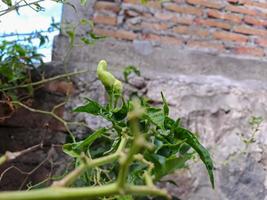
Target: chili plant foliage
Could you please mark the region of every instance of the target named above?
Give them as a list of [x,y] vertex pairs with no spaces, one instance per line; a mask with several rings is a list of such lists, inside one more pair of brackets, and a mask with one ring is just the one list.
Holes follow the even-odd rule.
[[0,193],[0,200],[14,200],[18,199],[22,200],[39,199],[53,200],[57,199],[109,199],[130,200],[141,196],[145,197],[152,196],[160,196],[169,199],[171,198],[165,190],[156,187],[154,183],[158,181],[164,176],[178,169],[186,167],[187,161],[191,159],[195,152],[197,153],[205,165],[207,169],[212,187],[214,187],[213,164],[209,153],[201,144],[193,133],[182,127],[179,120],[172,119],[169,115],[169,108],[166,99],[162,93],[163,108],[150,106],[142,97],[134,97],[126,99],[123,95],[123,87],[122,82],[115,78],[111,73],[107,71],[107,62],[103,60],[99,62],[97,70],[98,77],[104,86],[108,94],[109,99],[107,105],[102,105],[91,99],[87,99],[85,104],[76,108],[73,112],[85,113],[102,117],[110,123],[107,126],[95,131],[83,140],[76,142],[68,143],[63,146],[63,151],[76,160],[76,165],[74,170],[69,173],[62,179],[54,182],[51,187],[47,188],[21,192],[8,192]]
[[[130,167],[127,178],[127,182],[133,184],[144,184],[144,174],[147,170],[156,181],[177,169],[186,167],[186,162],[192,158],[194,152],[197,152],[206,167],[208,171],[212,187],[214,187],[213,166],[209,153],[200,143],[194,134],[181,126],[179,119],[175,120],[169,117],[169,106],[162,92],[163,108],[159,108],[151,106],[143,98],[138,98],[143,112],[138,121],[138,126],[146,142],[152,148],[145,148],[145,145],[135,156],[136,158],[129,167]],[[64,151],[71,156],[77,158],[78,162],[81,154],[85,154],[92,159],[107,155],[116,151],[123,136],[128,138],[126,149],[127,150],[128,145],[131,146],[133,134],[130,132],[129,114],[133,109],[133,99],[126,100],[122,95],[122,83],[107,71],[107,65],[106,61],[100,61],[97,70],[98,77],[104,86],[109,96],[109,100],[107,105],[101,105],[97,102],[91,99],[87,99],[85,105],[79,107],[74,110],[76,112],[81,112],[102,117],[110,122],[110,126],[98,130],[89,136],[84,140],[77,143],[64,144]],[[106,165],[103,169],[89,170],[83,178],[82,182],[86,184],[103,184],[114,181],[120,172],[118,170],[119,162],[113,162]],[[143,159],[136,159],[140,156]]]
[[31,45],[25,45],[12,41],[11,42],[7,41],[2,41],[0,44],[0,89],[4,88],[8,86],[14,86],[31,82],[31,70],[35,69],[36,65],[39,65],[43,63],[42,54],[37,53],[37,48]]

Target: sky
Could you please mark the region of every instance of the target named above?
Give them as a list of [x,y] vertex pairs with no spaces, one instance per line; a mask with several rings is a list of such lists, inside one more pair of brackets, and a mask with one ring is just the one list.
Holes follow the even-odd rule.
[[[26,7],[19,9],[19,15],[14,11],[11,12],[0,17],[0,35],[17,32],[18,33],[27,33],[32,32],[38,30],[46,30],[50,26],[52,16],[55,20],[55,22],[60,22],[61,16],[61,11],[62,5],[49,0],[46,0],[40,4],[46,8],[45,11],[36,12],[30,8]],[[57,31],[48,34],[49,39],[49,43],[43,46],[39,51],[41,53],[45,55],[44,59],[45,63],[51,61],[51,56],[53,37],[59,33]],[[0,10],[5,9],[5,5],[0,0]]]

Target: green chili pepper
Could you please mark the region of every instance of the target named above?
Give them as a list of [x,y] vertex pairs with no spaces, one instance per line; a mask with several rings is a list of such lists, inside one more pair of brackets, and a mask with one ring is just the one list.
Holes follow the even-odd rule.
[[97,70],[97,74],[99,79],[102,83],[109,94],[110,95],[114,95],[117,99],[122,93],[122,85],[121,81],[120,81],[114,77],[111,73],[107,71],[107,63],[105,60],[101,60],[98,65]]

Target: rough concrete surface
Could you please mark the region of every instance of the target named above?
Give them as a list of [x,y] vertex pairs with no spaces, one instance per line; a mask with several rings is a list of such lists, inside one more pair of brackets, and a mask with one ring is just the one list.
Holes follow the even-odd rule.
[[[125,85],[126,95],[133,91],[137,91],[151,99],[152,104],[158,105],[162,103],[160,92],[163,91],[171,108],[171,115],[182,119],[184,125],[199,134],[201,140],[210,151],[215,163],[215,168],[216,189],[212,191],[206,171],[202,163],[198,162],[190,164],[190,169],[170,175],[167,179],[170,178],[176,182],[178,186],[168,184],[164,186],[173,194],[179,197],[183,200],[248,200],[252,199],[263,200],[267,194],[266,185],[267,139],[266,135],[267,125],[266,119],[267,115],[267,85],[262,81],[234,80],[220,76],[204,75],[199,76],[191,75],[162,76],[158,73],[153,78],[144,76],[143,78],[133,76],[130,80],[130,85]],[[74,82],[77,88],[77,94],[69,103],[66,109],[72,109],[83,102],[85,97],[89,97],[105,103],[106,99],[104,90],[99,81],[96,81],[94,72],[75,78]],[[253,127],[248,123],[253,116],[259,116],[264,119],[255,135],[255,141],[246,146],[242,138],[250,138],[253,134]],[[99,119],[88,115],[79,114],[73,119],[86,122],[90,127],[95,128],[105,125],[105,121]],[[74,116],[66,115],[67,118]],[[80,138],[85,133],[81,133]]]
[[[152,72],[151,76],[154,76],[156,71],[160,75],[175,76],[178,74],[189,75],[216,75],[225,76],[237,80],[260,80],[265,81],[267,76],[267,62],[255,60],[244,59],[240,59],[222,55],[212,54],[204,52],[185,50],[175,46],[169,45],[159,46],[147,41],[142,41],[126,42],[110,39],[106,39],[97,42],[97,45],[85,45],[79,41],[79,38],[76,38],[76,44],[72,51],[69,61],[70,65],[74,65],[78,68],[84,68],[95,69],[97,62],[102,59],[106,59],[109,63],[111,68],[118,70],[123,70],[121,69],[128,65],[134,65],[140,67],[141,71],[146,75]],[[53,61],[62,61],[65,57],[68,46],[68,38],[62,35],[55,38],[53,52]]]
[[[267,194],[267,133],[267,86],[266,82],[267,68],[267,63],[262,61],[235,58],[193,51],[184,51],[173,46],[159,46],[150,42],[138,41],[131,43],[107,39],[92,46],[81,46],[78,41],[68,61],[70,69],[89,69],[88,74],[73,79],[77,88],[76,95],[67,108],[71,109],[83,102],[83,97],[91,97],[105,103],[105,94],[103,88],[94,75],[97,62],[102,59],[106,59],[111,70],[121,77],[122,69],[128,65],[134,65],[140,68],[144,78],[134,77],[126,88],[127,95],[134,90],[148,97],[156,106],[162,103],[160,92],[163,91],[171,108],[171,115],[182,118],[184,125],[199,134],[201,140],[206,147],[210,149],[216,168],[215,172],[216,186],[215,190],[211,189],[207,174],[203,165],[198,162],[192,164],[189,170],[175,173],[169,177],[176,181],[178,186],[166,184],[170,192],[184,200],[267,200]],[[68,45],[67,38],[60,36],[55,39],[54,54],[54,61],[61,62],[64,58],[65,50]],[[78,114],[74,120],[85,121],[92,129],[104,124],[101,120],[92,117]],[[263,120],[256,133],[249,121],[253,116],[262,117]],[[244,141],[254,136],[255,141],[248,145]]]

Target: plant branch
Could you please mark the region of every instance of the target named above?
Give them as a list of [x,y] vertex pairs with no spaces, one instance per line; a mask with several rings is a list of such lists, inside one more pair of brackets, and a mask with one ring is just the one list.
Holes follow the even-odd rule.
[[69,186],[84,172],[86,168],[86,166],[83,162],[83,164],[81,164],[66,176],[62,179],[58,181],[55,181],[52,185],[52,187],[65,187]]
[[[107,196],[115,195],[119,195],[119,189],[117,184],[111,183],[113,184],[109,184],[102,186],[90,187],[70,188],[52,187],[44,189],[33,190],[29,191],[4,192],[0,193],[0,200],[69,200],[92,199],[94,200],[100,197]],[[144,195],[161,196],[170,199],[166,191],[167,190],[157,189],[156,187],[127,185],[125,192],[128,194],[135,195]]]
[[37,0],[29,3],[27,2],[23,4],[19,4],[22,2],[26,2],[22,0],[20,1],[4,10],[0,10],[0,17],[14,10],[18,10],[20,8],[33,5],[37,3],[43,2],[45,0]]
[[4,192],[0,193],[0,200],[70,200],[91,199],[95,199],[102,196],[108,196],[117,194],[117,188],[116,184],[109,184],[104,186],[88,187],[72,188],[56,187],[52,187],[44,189],[33,190],[29,191]]
[[171,199],[170,195],[168,193],[165,189],[160,189],[155,186],[139,186],[131,185],[127,187],[126,188],[125,192],[128,194],[132,194],[137,196],[141,195],[145,195],[158,196],[165,197],[167,199]]
[[4,164],[4,163],[15,159],[20,156],[33,151],[41,147],[42,147],[42,142],[41,144],[35,145],[26,149],[22,150],[23,151],[11,152],[7,151],[5,154],[0,157],[0,165]]
[[130,130],[134,137],[133,136],[133,141],[128,153],[124,152],[123,153],[120,158],[119,163],[120,161],[120,168],[117,181],[118,186],[121,190],[122,192],[121,193],[123,194],[123,191],[126,184],[128,173],[129,167],[133,160],[134,160],[134,156],[140,152],[141,148],[145,146],[146,142],[144,136],[140,134],[139,126],[138,124],[138,120],[141,116],[143,113],[143,109],[142,111],[140,106],[136,101],[132,104],[134,105],[134,109],[128,115],[129,122],[130,126]]
[[24,88],[31,86],[34,86],[46,83],[52,81],[59,79],[64,78],[71,76],[80,74],[88,72],[90,70],[82,70],[80,71],[68,73],[63,74],[55,76],[50,78],[44,79],[39,81],[26,84],[16,86],[8,87],[0,89],[0,91],[15,90],[13,89]]
[[69,134],[71,137],[73,141],[74,142],[75,142],[75,138],[73,134],[70,130],[68,126],[68,122],[64,120],[64,119],[60,117],[56,114],[54,113],[55,109],[53,107],[52,111],[46,111],[32,108],[18,101],[11,101],[11,103],[16,104],[32,112],[48,115],[49,115],[57,120],[63,124],[66,130]]
[[127,142],[127,138],[124,136],[123,135],[119,146],[116,152],[112,154],[102,157],[94,159],[93,160],[85,156],[81,158],[84,160],[84,163],[83,163],[71,172],[61,180],[60,181],[56,181],[51,185],[54,186],[59,187],[70,186],[81,174],[85,172],[86,169],[97,167],[105,164],[110,163],[118,159],[121,154],[121,153]]

